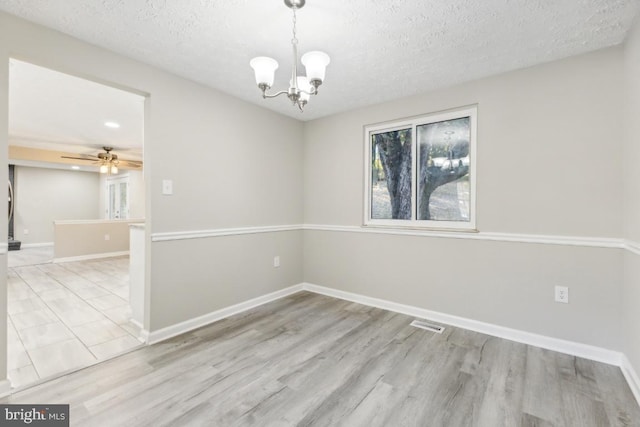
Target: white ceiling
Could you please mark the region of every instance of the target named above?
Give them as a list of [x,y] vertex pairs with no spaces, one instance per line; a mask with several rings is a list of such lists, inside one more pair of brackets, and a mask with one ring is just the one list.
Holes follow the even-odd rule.
[[262,100],[247,62],[254,56],[273,56],[280,64],[274,87],[284,89],[290,78],[291,11],[279,0],[200,0],[182,1],[160,0],[0,0],[0,9],[221,90],[238,97],[302,120],[307,120],[491,75],[558,59],[621,43],[640,8],[640,0],[426,0],[408,2],[384,0],[307,0],[307,5],[298,13],[298,34],[300,51],[325,50],[331,58],[325,83],[302,115],[285,98]]
[[[121,157],[136,160],[142,160],[144,104],[144,97],[121,90],[24,62],[11,59],[10,64],[9,107],[9,144],[47,150],[96,155],[105,146],[114,147],[115,152],[122,153]],[[118,123],[120,127],[116,129],[104,126],[109,121]]]

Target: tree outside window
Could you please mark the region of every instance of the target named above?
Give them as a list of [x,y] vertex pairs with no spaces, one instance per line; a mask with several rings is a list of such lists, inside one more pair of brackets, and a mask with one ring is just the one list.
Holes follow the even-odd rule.
[[476,107],[381,125],[368,126],[365,131],[367,166],[367,183],[365,224],[456,229],[475,229],[474,209],[475,201],[475,161]]

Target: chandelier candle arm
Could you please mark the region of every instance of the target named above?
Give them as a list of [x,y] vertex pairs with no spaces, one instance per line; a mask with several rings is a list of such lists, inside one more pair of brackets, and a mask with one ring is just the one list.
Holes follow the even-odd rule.
[[262,96],[264,99],[271,98],[275,98],[281,95],[288,95],[289,93],[288,89],[287,91],[283,90],[273,94],[267,94],[266,91],[269,88],[260,86],[260,88],[262,91]]
[[255,57],[250,62],[250,66],[254,69],[256,82],[262,93],[263,98],[274,98],[285,93],[293,104],[303,111],[304,107],[308,102],[311,95],[317,95],[318,87],[323,83],[327,66],[330,62],[330,58],[326,53],[318,51],[308,52],[302,56],[301,61],[306,70],[306,76],[298,76],[298,53],[297,49],[298,41],[296,33],[296,11],[302,8],[305,4],[305,0],[284,0],[285,5],[292,10],[293,17],[292,22],[292,32],[293,36],[291,40],[293,59],[290,84],[289,89],[270,94],[266,93],[273,85],[275,77],[275,72],[278,67],[277,61],[268,57]]

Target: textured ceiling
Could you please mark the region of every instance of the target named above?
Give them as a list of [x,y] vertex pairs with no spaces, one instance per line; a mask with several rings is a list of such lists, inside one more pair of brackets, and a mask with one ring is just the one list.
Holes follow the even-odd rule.
[[280,63],[274,87],[281,90],[289,84],[291,15],[281,0],[173,0],[0,0],[0,9],[221,90],[235,96],[302,120],[307,120],[491,75],[558,59],[621,43],[640,7],[640,0],[425,0],[409,2],[384,0],[307,0],[307,4],[298,14],[298,35],[301,53],[311,50],[325,50],[331,58],[325,83],[302,115],[284,99],[262,100],[247,62],[254,56],[272,56]]

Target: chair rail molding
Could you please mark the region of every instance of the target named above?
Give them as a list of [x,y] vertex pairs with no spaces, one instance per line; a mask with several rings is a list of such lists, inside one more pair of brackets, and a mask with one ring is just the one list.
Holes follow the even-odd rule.
[[253,227],[223,228],[204,230],[194,230],[171,232],[160,232],[151,234],[151,241],[156,242],[204,238],[239,235],[250,234],[267,233],[287,231],[296,231],[304,229],[302,224],[295,224],[292,225],[258,226]]
[[628,240],[624,240],[623,247],[628,251],[634,254],[639,255],[640,255],[640,243],[634,241]]
[[563,245],[610,248],[624,248],[624,239],[614,238],[553,235],[524,234],[518,233],[486,232],[446,231],[439,231],[366,226],[323,225],[317,224],[305,224],[303,229],[308,230],[330,231],[335,232],[368,233],[379,234],[414,236],[440,238],[499,241],[508,242],[529,243]]
[[233,228],[220,228],[201,230],[191,230],[167,232],[156,232],[151,234],[151,242],[157,242],[205,238],[240,235],[304,230],[338,232],[378,234],[421,237],[510,242],[606,248],[624,249],[636,254],[640,255],[640,243],[619,238],[584,236],[548,235],[495,232],[442,231],[366,226],[314,224],[286,224],[284,225],[237,227]]

